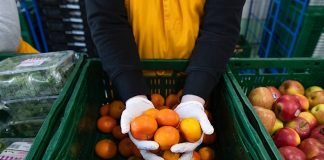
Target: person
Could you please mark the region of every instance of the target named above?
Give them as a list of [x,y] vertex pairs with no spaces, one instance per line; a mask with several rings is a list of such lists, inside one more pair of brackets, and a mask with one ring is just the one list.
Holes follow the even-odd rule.
[[0,42],[1,40],[0,47],[0,53],[6,52],[25,53],[35,53],[39,52],[21,38],[21,34],[20,25],[16,0],[1,0],[0,3]]
[[[121,118],[121,128],[123,133],[128,133],[131,139],[138,148],[145,159],[163,159],[147,150],[156,150],[159,146],[155,141],[139,141],[133,138],[130,132],[130,121],[148,109],[154,107],[147,97],[146,85],[144,80],[140,63],[140,59],[189,59],[189,63],[186,69],[187,76],[186,77],[181,102],[175,109],[181,118],[194,117],[198,119],[204,134],[212,134],[214,129],[204,112],[203,105],[217,84],[222,74],[225,70],[229,58],[232,54],[239,36],[241,15],[245,0],[124,0],[86,0],[86,5],[87,18],[93,40],[96,47],[104,69],[117,89],[121,98],[126,104],[126,108],[123,112]],[[183,153],[180,159],[191,159],[193,150],[201,143],[203,138],[194,143],[183,143],[177,144],[171,147],[171,152]]]

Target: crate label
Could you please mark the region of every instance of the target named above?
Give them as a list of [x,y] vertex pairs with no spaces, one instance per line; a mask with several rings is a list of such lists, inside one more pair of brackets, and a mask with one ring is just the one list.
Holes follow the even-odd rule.
[[23,160],[27,155],[27,154],[31,147],[32,143],[30,142],[14,142],[3,151],[0,155],[0,160]]
[[17,67],[27,67],[34,66],[38,66],[42,64],[50,58],[30,58],[32,59],[28,59],[21,62]]

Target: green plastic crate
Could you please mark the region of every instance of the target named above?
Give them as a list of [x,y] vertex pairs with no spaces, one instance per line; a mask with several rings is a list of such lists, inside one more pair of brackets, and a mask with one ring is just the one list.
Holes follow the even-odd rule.
[[[255,112],[252,106],[247,97],[247,94],[254,88],[260,86],[274,86],[279,87],[282,82],[287,79],[291,79],[300,81],[304,85],[305,89],[310,86],[315,85],[324,86],[324,59],[302,58],[269,58],[259,59],[237,58],[232,58],[230,61],[227,74],[229,77],[235,91],[238,95],[245,112],[250,122],[254,128],[257,132],[270,156],[271,156],[271,159],[280,159],[280,154],[273,141],[271,137],[263,126],[261,121],[258,116]],[[270,69],[275,68],[288,71],[284,73],[270,73],[264,72]]]
[[58,97],[53,104],[49,113],[47,117],[43,123],[34,140],[30,150],[27,155],[26,160],[29,160],[42,159],[44,152],[48,145],[50,141],[50,140],[54,134],[60,123],[60,118],[62,117],[64,110],[72,92],[77,81],[83,65],[84,65],[85,60],[85,56],[82,54],[80,54],[77,60],[73,70],[70,74],[61,92]]
[[320,36],[323,32],[324,26],[324,6],[313,6],[308,8],[307,12],[305,13],[303,23],[301,28],[299,34],[293,53],[293,57],[311,57],[313,53]]
[[[99,108],[102,104],[119,98],[116,93],[106,79],[100,61],[96,60],[88,60],[84,67],[74,91],[66,108],[62,122],[59,128],[50,142],[43,158],[48,160],[57,159],[99,159],[95,154],[94,150],[96,141],[103,137],[112,138],[110,134],[100,134],[96,128],[96,121],[99,116]],[[249,123],[247,118],[244,113],[242,108],[237,107],[241,103],[233,89],[228,77],[225,75],[221,80],[219,84],[214,90],[210,99],[211,108],[211,112],[214,118],[213,124],[217,135],[217,140],[215,144],[211,145],[215,150],[217,159],[238,159],[242,160],[259,159],[270,159],[262,143],[261,139],[257,138],[257,133]],[[184,77],[182,73],[187,65],[187,61],[179,60],[171,61],[155,60],[149,61],[143,61],[143,65],[146,70],[174,70],[172,75],[149,76],[145,77],[151,93],[159,92],[164,96],[170,93],[177,91],[183,87]],[[125,157],[118,156],[113,159],[126,159]]]

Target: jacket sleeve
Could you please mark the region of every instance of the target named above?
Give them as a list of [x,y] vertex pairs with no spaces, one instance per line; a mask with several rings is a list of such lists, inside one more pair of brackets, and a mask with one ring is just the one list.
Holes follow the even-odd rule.
[[245,0],[206,0],[204,11],[204,15],[201,24],[198,37],[186,71],[187,72],[187,76],[184,88],[184,94],[191,94],[196,95],[206,100],[209,96],[211,92],[215,87],[226,68],[227,63],[234,50],[237,41],[239,36],[240,28],[240,23],[242,11]]
[[140,63],[140,60],[131,27],[128,22],[127,15],[123,0],[86,0],[86,7],[88,22],[93,40],[97,49],[100,58],[103,66],[103,68],[108,75],[117,91],[119,92],[120,98],[124,101],[136,95],[146,95],[146,87]]

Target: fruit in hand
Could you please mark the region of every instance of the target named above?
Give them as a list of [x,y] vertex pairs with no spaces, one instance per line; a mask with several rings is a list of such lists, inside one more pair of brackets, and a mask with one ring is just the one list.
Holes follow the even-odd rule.
[[261,120],[262,124],[264,125],[268,132],[268,133],[272,133],[271,132],[275,124],[276,120],[276,118],[275,113],[271,110],[256,106],[254,106],[254,108],[256,112]]
[[194,118],[185,118],[181,120],[180,125],[180,131],[182,135],[183,135],[185,140],[189,142],[194,142],[198,141],[201,137],[202,136],[202,132],[199,121]]
[[280,147],[279,150],[280,153],[284,159],[285,160],[306,160],[306,156],[303,151],[302,152],[299,148],[290,146],[283,146],[285,147]]
[[179,143],[180,137],[179,131],[175,128],[170,126],[163,126],[159,128],[158,128],[155,134],[154,135],[154,141],[156,141],[159,145],[160,149],[163,151],[168,150],[170,149],[172,145]]
[[144,115],[142,115],[137,117],[131,122],[130,127],[130,129],[133,136],[135,138],[139,140],[150,140],[154,135],[154,134],[158,127],[158,125],[156,121],[153,117]]
[[295,147],[299,145],[300,143],[300,138],[297,132],[293,129],[285,127],[285,128],[280,129],[274,134],[272,138],[273,138],[275,145],[279,148],[285,146],[291,146]]
[[311,129],[310,131],[310,126],[308,122],[305,119],[298,117],[292,120],[287,123],[286,124],[285,126],[293,129],[298,133],[301,139],[307,138],[309,136]]
[[324,104],[319,104],[317,105],[311,109],[311,112],[317,120],[318,124],[324,124]]
[[304,89],[303,85],[299,82],[295,80],[286,80],[280,85],[279,90],[282,93],[280,94],[287,95],[285,94],[289,95],[293,95],[298,94],[304,95]]
[[175,127],[178,126],[180,120],[179,116],[174,110],[168,109],[163,109],[158,111],[156,116],[156,120],[159,126],[171,126]]
[[300,112],[300,105],[298,101],[294,96],[288,95],[284,95],[280,97],[279,97],[275,103],[274,104],[274,111],[277,117],[278,118],[284,122],[290,121],[291,120],[298,116]]
[[265,87],[257,87],[250,92],[248,97],[250,101],[253,106],[259,106],[267,109],[271,109],[274,102],[273,96],[269,89]]

